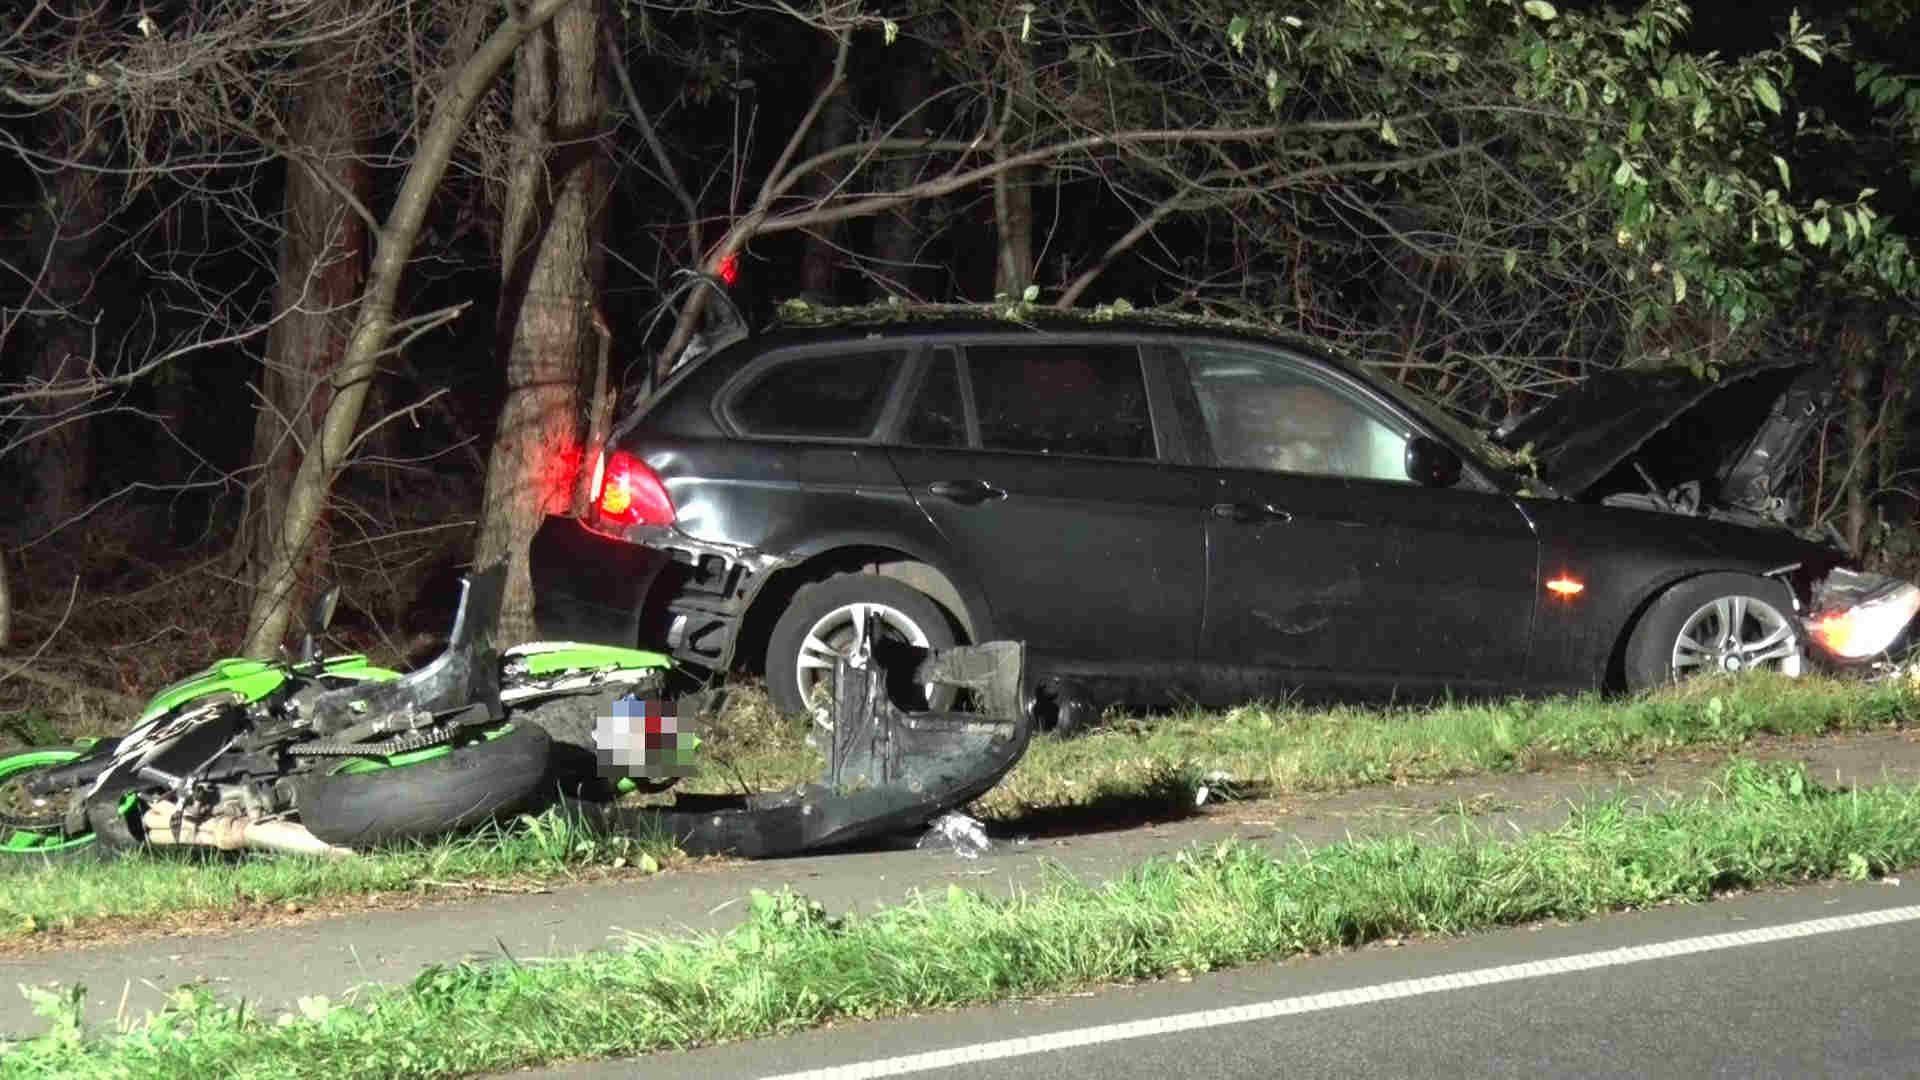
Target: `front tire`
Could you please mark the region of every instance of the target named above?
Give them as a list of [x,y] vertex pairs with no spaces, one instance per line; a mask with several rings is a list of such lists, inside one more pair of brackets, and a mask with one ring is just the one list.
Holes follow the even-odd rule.
[[516,726],[495,738],[464,745],[405,764],[371,768],[350,762],[304,778],[297,784],[296,803],[302,823],[320,840],[343,847],[365,847],[400,839],[431,837],[479,824],[521,807],[541,786],[549,765],[550,739],[538,725]]
[[1756,668],[1798,677],[1806,668],[1805,646],[1791,592],[1781,582],[1734,573],[1713,573],[1679,583],[1657,598],[1634,628],[1624,656],[1624,672],[1629,689],[1640,690],[1710,673],[1734,674]]
[[[848,574],[800,588],[776,624],[769,639],[766,673],[772,703],[782,715],[813,715],[815,708],[830,702],[835,659],[860,647],[865,627],[871,623],[878,637],[871,644],[877,659],[897,675],[912,666],[904,662],[913,650],[926,651],[949,648],[958,642],[945,612],[928,596],[896,580],[874,574]],[[890,688],[899,704],[908,709],[948,708],[956,694],[952,687],[904,685]]]
[[99,856],[102,850],[93,831],[70,836],[63,833],[64,811],[58,800],[35,797],[26,792],[25,785],[34,777],[82,756],[82,751],[60,748],[31,750],[0,758],[0,854],[18,862],[23,856],[57,859]]

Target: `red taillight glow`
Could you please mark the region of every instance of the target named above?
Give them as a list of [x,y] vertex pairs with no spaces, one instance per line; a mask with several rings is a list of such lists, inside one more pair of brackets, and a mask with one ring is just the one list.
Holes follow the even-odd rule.
[[738,253],[730,253],[718,261],[715,270],[715,274],[724,286],[731,288],[736,284],[738,277]]
[[1557,595],[1570,598],[1584,591],[1584,583],[1565,575],[1561,576],[1546,582],[1546,588]]
[[675,512],[668,494],[658,476],[642,461],[623,451],[616,451],[606,459],[596,504],[601,518],[621,524],[671,525],[675,519]]

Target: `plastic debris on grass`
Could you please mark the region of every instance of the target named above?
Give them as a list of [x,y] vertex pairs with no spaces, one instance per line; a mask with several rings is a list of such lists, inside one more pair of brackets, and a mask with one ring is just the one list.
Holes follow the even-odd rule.
[[945,814],[931,822],[926,832],[915,845],[918,850],[947,848],[960,858],[973,859],[992,851],[993,844],[982,822],[965,814],[956,811]]

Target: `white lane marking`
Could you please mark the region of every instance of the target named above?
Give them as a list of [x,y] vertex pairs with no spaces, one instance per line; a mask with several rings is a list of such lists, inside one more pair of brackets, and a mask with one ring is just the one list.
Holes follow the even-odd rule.
[[1153,1036],[1167,1035],[1428,994],[1797,939],[1920,919],[1920,904],[1646,945],[1641,945],[1274,1000],[1258,1003],[1078,1029],[778,1075],[766,1080],[859,1080],[900,1075]]

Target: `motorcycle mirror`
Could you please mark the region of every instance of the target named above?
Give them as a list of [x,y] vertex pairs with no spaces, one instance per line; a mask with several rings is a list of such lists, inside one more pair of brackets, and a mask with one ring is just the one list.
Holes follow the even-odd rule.
[[329,626],[337,605],[340,593],[339,585],[330,587],[315,597],[306,617],[300,660],[304,663],[318,659],[319,638]]

